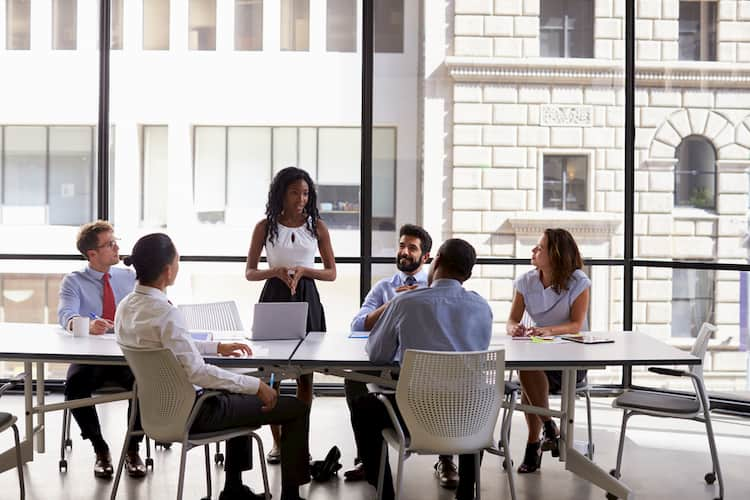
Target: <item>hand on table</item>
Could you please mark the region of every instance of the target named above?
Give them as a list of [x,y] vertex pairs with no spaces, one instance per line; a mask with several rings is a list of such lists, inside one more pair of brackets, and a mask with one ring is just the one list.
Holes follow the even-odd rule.
[[234,343],[219,343],[217,347],[217,351],[220,355],[225,356],[237,357],[246,355],[247,356],[252,356],[252,350],[247,344],[243,343],[236,342]]
[[105,333],[110,329],[114,328],[114,322],[103,318],[97,318],[90,321],[89,332],[93,335],[101,335]]

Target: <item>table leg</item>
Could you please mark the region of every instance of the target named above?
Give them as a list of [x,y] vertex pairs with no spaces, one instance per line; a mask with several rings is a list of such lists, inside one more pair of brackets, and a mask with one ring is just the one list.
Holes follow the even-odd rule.
[[631,498],[632,494],[631,490],[623,483],[609,474],[574,448],[575,401],[576,393],[576,369],[563,369],[561,400],[562,411],[565,417],[565,422],[561,422],[561,447],[560,452],[561,460],[565,460],[565,468],[586,480],[615,495],[621,499]]
[[[44,408],[45,396],[45,381],[46,375],[44,362],[37,362],[37,377],[36,381],[37,397],[37,406],[40,408]],[[45,453],[45,410],[40,410],[37,415],[38,432],[37,433],[37,453]]]

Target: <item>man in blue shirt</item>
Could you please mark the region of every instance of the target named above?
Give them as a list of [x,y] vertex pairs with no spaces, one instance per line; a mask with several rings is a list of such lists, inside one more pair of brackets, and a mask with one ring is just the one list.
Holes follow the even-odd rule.
[[[63,279],[59,295],[58,320],[62,327],[71,331],[73,318],[80,316],[91,318],[89,332],[92,336],[112,333],[116,305],[133,290],[135,283],[135,273],[129,269],[111,267],[119,263],[119,248],[111,225],[105,221],[98,220],[81,226],[77,239],[77,248],[89,263],[83,270],[71,272]],[[130,390],[135,379],[127,366],[70,364],[67,374],[65,388],[65,401],[91,397],[95,390],[107,385],[115,385]],[[96,454],[94,476],[108,479],[114,473],[108,445],[103,438],[97,413],[94,406],[70,410],[80,428],[82,438],[90,440]],[[141,436],[129,442],[125,466],[130,477],[144,477],[147,469],[137,451]],[[140,429],[140,418],[135,422]]]
[[[423,268],[429,259],[433,241],[425,229],[417,225],[405,224],[400,229],[396,264],[398,271],[392,277],[382,279],[371,289],[351,324],[351,331],[370,331],[393,299],[398,295],[404,292],[427,286],[427,273]],[[457,469],[450,455],[441,455],[434,467],[441,486],[451,489],[456,488],[458,481]],[[344,385],[346,399],[350,412],[356,399],[368,393],[366,384],[345,378]],[[359,481],[365,479],[364,467],[358,453],[354,468],[343,473],[346,481]]]
[[[394,298],[371,332],[366,347],[370,360],[376,363],[400,362],[405,349],[417,349],[447,351],[475,351],[488,349],[492,331],[492,313],[488,303],[480,296],[463,288],[462,283],[469,278],[476,259],[475,249],[462,239],[449,239],[441,246],[431,267],[428,279],[429,286]],[[390,420],[384,407],[373,394],[356,399],[352,413],[355,439],[363,460],[367,482],[376,486],[382,443],[381,430],[390,425]],[[459,460],[459,479],[456,498],[460,500],[474,499],[474,472],[472,455],[460,455]],[[383,495],[386,500],[392,499],[394,495],[390,469],[387,465]],[[394,397],[392,403],[396,406]]]

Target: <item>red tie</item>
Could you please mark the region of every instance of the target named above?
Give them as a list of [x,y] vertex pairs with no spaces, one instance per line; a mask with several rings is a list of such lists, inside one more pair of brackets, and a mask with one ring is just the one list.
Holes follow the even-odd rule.
[[114,294],[110,282],[108,273],[104,273],[102,280],[103,280],[103,297],[102,318],[107,319],[113,321],[115,316],[115,303]]

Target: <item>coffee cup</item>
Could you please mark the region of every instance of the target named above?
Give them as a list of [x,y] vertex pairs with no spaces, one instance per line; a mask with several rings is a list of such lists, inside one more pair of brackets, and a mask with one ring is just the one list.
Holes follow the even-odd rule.
[[78,316],[72,319],[72,332],[74,337],[80,337],[89,335],[90,320],[88,317]]

